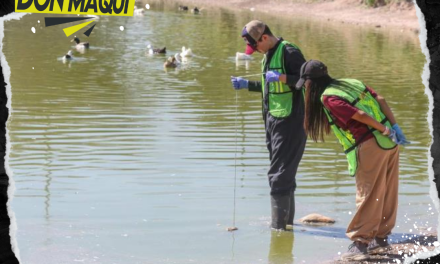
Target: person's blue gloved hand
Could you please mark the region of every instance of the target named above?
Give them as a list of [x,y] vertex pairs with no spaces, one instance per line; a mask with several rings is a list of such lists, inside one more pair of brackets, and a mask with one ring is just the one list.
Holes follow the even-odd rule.
[[236,90],[248,88],[248,80],[240,77],[237,77],[231,76],[231,82],[234,89]]
[[276,71],[269,71],[267,72],[266,73],[266,80],[268,83],[273,82],[278,82],[279,80],[280,75],[282,74]]
[[389,134],[388,136],[391,140],[397,144],[399,144],[398,142],[397,135],[396,131],[391,128],[389,130]]
[[397,123],[393,125],[392,128],[396,133],[396,136],[398,141],[396,143],[400,145],[405,145],[410,143],[406,138],[398,124]]

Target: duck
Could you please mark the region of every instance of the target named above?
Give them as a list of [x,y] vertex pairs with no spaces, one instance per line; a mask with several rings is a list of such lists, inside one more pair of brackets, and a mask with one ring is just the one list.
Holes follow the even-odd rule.
[[157,48],[153,49],[151,45],[148,45],[147,48],[149,49],[148,53],[151,54],[166,54],[166,47],[161,48]]
[[193,9],[191,9],[191,12],[195,14],[197,14],[201,11],[196,7]]
[[179,6],[178,10],[183,11],[188,11],[188,6],[184,6],[180,5]]
[[80,42],[80,39],[77,37],[75,37],[75,38],[71,40],[71,42],[75,42],[76,44],[76,48],[89,48],[89,42]]
[[63,56],[62,61],[63,59],[63,63],[67,63],[65,62],[69,61],[73,59],[72,51],[70,50]]
[[186,49],[184,45],[182,48],[182,52],[180,54],[181,57],[192,57],[193,55],[192,50],[190,48]]
[[250,55],[244,54],[246,53],[236,52],[236,60],[251,60],[252,58],[252,56]]
[[143,16],[144,14],[144,10],[143,8],[139,8],[136,6],[134,6],[134,13],[132,13],[136,16]]
[[176,58],[177,63],[181,64],[179,63],[184,62],[185,58],[181,56],[181,55],[180,53],[176,53],[174,56],[175,60]]
[[177,59],[175,55],[174,57],[170,57],[165,61],[164,66],[166,68],[176,68],[180,63]]
[[65,59],[69,60],[73,58],[72,52],[70,49],[63,57],[63,59]]

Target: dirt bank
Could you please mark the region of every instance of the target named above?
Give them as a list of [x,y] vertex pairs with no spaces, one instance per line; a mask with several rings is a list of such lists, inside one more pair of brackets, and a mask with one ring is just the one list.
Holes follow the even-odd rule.
[[214,7],[219,7],[234,10],[238,12],[246,10],[250,10],[254,12],[271,13],[284,16],[293,17],[304,17],[319,20],[333,21],[358,25],[368,25],[373,27],[388,28],[405,32],[414,32],[418,33],[419,27],[418,20],[414,4],[410,3],[396,3],[391,5],[375,8],[370,8],[362,4],[357,0],[312,1],[302,0],[291,1],[281,0],[274,0],[270,1],[264,0],[223,0],[219,1],[205,0],[162,0],[164,2],[187,5],[191,8],[195,6],[206,9]]

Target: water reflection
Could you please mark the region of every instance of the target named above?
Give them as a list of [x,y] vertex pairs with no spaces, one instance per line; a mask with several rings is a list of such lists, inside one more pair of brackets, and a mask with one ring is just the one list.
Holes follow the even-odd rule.
[[244,66],[246,70],[249,70],[250,68],[250,61],[248,60],[237,60],[236,58],[236,69],[239,70],[241,66],[242,67]]
[[292,252],[294,243],[294,232],[288,231],[276,231],[272,230],[271,235],[270,244],[270,248],[268,258],[268,264],[294,264],[294,257]]
[[46,172],[45,179],[46,177],[44,189],[46,193],[44,202],[45,204],[45,217],[46,221],[49,221],[51,216],[50,209],[50,204],[51,192],[50,190],[53,176],[52,175],[52,171],[51,167],[53,164],[53,160],[51,147],[50,145],[46,143],[47,150],[45,163],[46,167]]

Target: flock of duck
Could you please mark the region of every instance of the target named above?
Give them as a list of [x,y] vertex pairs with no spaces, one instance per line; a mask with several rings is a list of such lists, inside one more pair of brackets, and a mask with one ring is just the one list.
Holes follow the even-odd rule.
[[[167,59],[164,63],[164,67],[167,68],[175,68],[179,66],[182,62],[186,62],[187,59],[193,56],[192,50],[189,48],[187,49],[184,45],[182,48],[182,52],[178,53],[177,53],[173,56],[167,58]],[[166,54],[166,47],[154,49],[149,45],[148,47],[150,55],[155,54]],[[186,6],[179,5],[178,10],[181,11],[190,11],[195,14],[199,14],[200,10],[196,7],[190,10],[187,5]]]
[[[177,53],[173,56],[168,57],[164,64],[163,64],[165,68],[175,68],[184,63],[189,59],[187,58],[193,57],[193,53],[191,48],[187,48],[183,46],[180,53]],[[76,37],[70,41],[75,43],[75,48],[79,53],[84,53],[85,49],[88,49],[90,46],[89,42],[81,42],[79,38],[75,36]],[[150,45],[147,46],[149,56],[150,55],[159,54],[167,54],[166,47],[160,48],[154,48]],[[253,59],[251,56],[244,53],[237,52],[235,57],[236,61],[244,61]],[[73,54],[71,49],[62,58],[64,62],[68,61],[73,59]],[[143,14],[144,10],[143,8],[137,8],[135,5],[134,10],[134,14],[137,15]],[[178,9],[180,11],[187,11],[189,10],[188,6],[184,6],[180,5]],[[190,10],[193,13],[197,14],[201,11],[196,7]]]
[[[178,67],[181,63],[186,61],[189,58],[193,56],[193,52],[192,52],[191,48],[187,48],[183,46],[180,53],[176,53],[173,57],[168,57],[164,64],[164,67],[169,68],[174,68]],[[81,42],[79,38],[76,37],[70,41],[75,43],[75,49],[81,53],[84,53],[84,50],[89,48],[90,46],[89,42]],[[150,45],[147,46],[148,54],[152,55],[157,54],[166,54],[166,47],[160,48],[154,48]],[[73,59],[73,53],[70,49],[62,58],[64,62],[69,61]]]
[[[173,56],[168,57],[164,64],[164,68],[176,68],[182,63],[187,62],[188,58],[193,57],[193,53],[191,48],[187,48],[183,46],[180,53],[177,53]],[[81,42],[79,38],[76,37],[70,41],[75,43],[75,47],[77,51],[83,53],[86,48],[87,50],[90,46],[89,42]],[[147,45],[149,55],[160,54],[166,54],[166,47],[160,48],[154,48],[150,45]],[[235,58],[237,61],[244,60],[244,61],[253,59],[250,55],[246,55],[245,53],[236,52],[236,56]],[[71,49],[63,57],[63,61],[68,61],[73,59],[73,54]]]
[[[75,47],[78,52],[83,53],[85,49],[88,49],[90,45],[89,42],[81,42],[79,38],[77,37],[75,37],[75,38],[71,40],[71,42],[75,42]],[[73,60],[73,55],[72,50],[69,50],[63,57],[63,61]]]
[[176,53],[174,56],[170,57],[165,61],[164,66],[166,68],[175,68],[179,66],[182,62],[186,62],[187,59],[193,56],[192,50],[189,47],[188,49],[184,46],[183,45],[182,50],[180,53]]
[[[187,11],[189,10],[188,6],[184,6],[180,5],[178,9],[180,10],[178,11]],[[196,7],[195,6],[192,10],[191,8],[191,12],[195,14],[197,14],[201,11]]]
[[[183,45],[181,53],[176,53],[174,56],[170,57],[165,61],[164,66],[164,67],[169,68],[174,68],[178,67],[181,63],[181,62],[186,60],[188,58],[193,56],[192,50],[189,47],[188,49],[184,46]],[[166,54],[166,47],[160,48],[154,48],[150,45],[147,46],[148,50],[148,54],[152,55],[157,54]]]
[[[189,9],[188,6],[184,6],[180,5],[178,8],[179,11],[191,11],[191,13],[198,14],[200,13],[200,9],[196,7]],[[145,11],[143,8],[138,8],[135,4],[134,9],[134,16],[143,16]],[[146,8],[149,9],[149,6]]]

